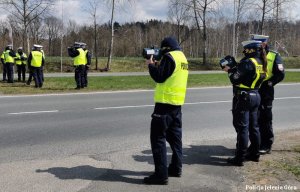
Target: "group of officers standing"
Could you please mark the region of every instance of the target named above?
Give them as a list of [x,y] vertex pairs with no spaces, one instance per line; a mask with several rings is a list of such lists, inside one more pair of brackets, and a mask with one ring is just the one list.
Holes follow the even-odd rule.
[[[232,107],[233,125],[237,134],[235,155],[227,160],[228,163],[235,166],[243,166],[245,161],[253,161],[258,162],[261,154],[267,154],[271,152],[274,136],[272,122],[272,108],[274,97],[274,86],[283,80],[285,75],[282,59],[278,53],[269,49],[268,42],[268,36],[262,35],[251,35],[250,40],[242,41],[244,57],[237,63],[235,58],[229,55],[225,57],[226,63],[224,65],[220,63],[224,71],[227,72],[233,88],[233,96]],[[181,107],[184,103],[188,76],[188,62],[179,45],[176,39],[172,37],[167,37],[162,40],[160,52],[163,58],[159,61],[154,60],[153,56],[146,60],[151,78],[156,82],[156,86],[154,94],[154,100],[155,104],[150,127],[150,140],[154,163],[155,168],[154,173],[147,177],[143,180],[145,184],[165,185],[168,184],[168,177],[181,177],[182,173],[182,118]],[[166,142],[168,142],[172,150],[172,156],[169,166],[167,158]]]
[[[30,85],[33,77],[35,84],[36,89],[37,88],[41,88],[43,85],[44,80],[43,73],[43,69],[45,62],[45,56],[41,45],[34,44],[31,52],[30,52],[28,58],[26,54],[26,53],[23,52],[23,48],[19,47],[16,53],[13,49],[13,45],[7,45],[4,51],[1,55],[1,60],[3,67],[3,82],[12,83],[14,83],[14,65],[17,65],[18,82],[26,82],[27,85]],[[26,81],[26,65],[28,68],[29,72],[29,76],[27,82]]]
[[[17,65],[18,82],[23,82],[30,86],[33,77],[35,84],[35,88],[42,88],[44,80],[43,70],[45,63],[45,56],[41,45],[34,44],[32,50],[28,56],[23,52],[23,48],[19,47],[16,53],[13,49],[13,45],[7,45],[4,51],[1,55],[1,60],[3,67],[3,82],[14,83],[14,65]],[[68,48],[68,55],[74,59],[73,64],[75,68],[75,79],[76,85],[75,89],[81,89],[88,86],[88,78],[87,78],[89,67],[91,64],[91,54],[87,48],[85,43],[81,42],[75,42],[73,46]],[[28,80],[26,81],[26,66],[28,66],[29,74]]]

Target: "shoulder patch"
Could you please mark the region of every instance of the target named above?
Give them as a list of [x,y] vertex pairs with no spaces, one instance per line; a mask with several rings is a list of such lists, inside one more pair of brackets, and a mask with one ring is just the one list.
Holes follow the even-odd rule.
[[233,79],[235,79],[235,80],[240,78],[240,74],[241,73],[237,72],[233,75]]

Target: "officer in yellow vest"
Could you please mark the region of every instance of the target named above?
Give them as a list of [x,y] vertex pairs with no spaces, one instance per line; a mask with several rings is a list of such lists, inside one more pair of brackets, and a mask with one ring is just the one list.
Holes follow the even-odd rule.
[[274,137],[272,121],[273,118],[272,111],[274,96],[274,87],[277,83],[281,82],[284,78],[285,74],[283,63],[281,56],[277,52],[270,50],[267,44],[269,37],[264,35],[252,34],[251,37],[252,40],[258,40],[263,42],[262,44],[265,48],[267,52],[268,70],[268,78],[266,78],[259,89],[259,92],[261,96],[261,103],[259,109],[259,115],[258,119],[261,137],[261,141],[260,154],[266,154],[271,152],[272,145],[274,141]]
[[90,51],[86,48],[86,43],[81,42],[80,45],[81,43],[81,47],[84,51],[86,55],[85,66],[85,68],[83,72],[84,76],[83,74],[84,78],[84,87],[87,87],[88,85],[88,71],[91,64],[91,55]]
[[16,56],[16,55],[12,48],[12,45],[8,45],[5,50],[4,55],[4,60],[6,68],[7,74],[7,79],[8,77],[7,82],[9,83],[13,83],[14,81],[14,61],[15,63],[14,59]]
[[[267,65],[266,56],[262,47],[262,41],[246,41],[242,42],[245,57],[234,67],[225,66],[223,70],[227,72],[230,80],[233,86],[233,94],[234,94],[232,106],[233,124],[237,133],[236,153],[234,157],[228,159],[228,163],[237,166],[243,166],[245,160],[255,161],[258,162],[260,156],[259,152],[260,142],[260,134],[257,119],[258,108],[261,100],[258,91],[260,85],[266,77],[267,69]],[[248,149],[249,138],[251,143]]]
[[40,45],[34,44],[33,48],[28,57],[28,65],[30,66],[31,72],[35,82],[35,88],[40,88],[43,86],[42,73],[41,69],[45,62],[44,57],[42,51],[41,52],[42,46]]
[[5,59],[4,55],[5,51],[3,51],[3,53],[1,55],[1,59],[2,67],[3,77],[2,81],[4,82],[7,81],[7,69],[5,63]]
[[86,54],[82,47],[81,43],[77,42],[76,41],[72,47],[68,47],[68,53],[70,57],[74,58],[75,76],[76,86],[75,90],[76,89],[84,88],[85,83],[84,74],[86,62]]
[[23,48],[21,47],[20,46],[17,50],[15,61],[16,67],[17,65],[18,80],[20,82],[22,78],[23,83],[24,81],[25,83],[26,75],[26,71],[27,59],[27,55],[23,52]]
[[[155,166],[155,170],[154,174],[144,178],[144,184],[159,184],[164,185],[168,183],[168,177],[180,177],[182,172],[182,118],[181,107],[184,103],[185,99],[188,74],[188,62],[178,43],[174,37],[165,37],[161,43],[161,50],[162,58],[159,64],[152,60],[153,57],[145,62],[148,66],[150,75],[157,84],[156,85],[154,96],[155,107],[152,115],[150,139],[151,141],[151,147]],[[167,165],[167,158],[166,141],[169,143],[173,153],[170,165]]]

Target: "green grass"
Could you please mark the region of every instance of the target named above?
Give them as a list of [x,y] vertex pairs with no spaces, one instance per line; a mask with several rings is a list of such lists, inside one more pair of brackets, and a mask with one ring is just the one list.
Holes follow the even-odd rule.
[[[121,90],[138,89],[152,89],[156,86],[154,82],[149,75],[144,76],[116,76],[94,77],[89,77],[89,87],[81,90],[79,92],[96,91]],[[74,92],[75,82],[74,77],[51,77],[45,78],[45,82],[42,89],[37,89],[33,87],[34,81],[31,86],[28,86],[23,83],[17,83],[12,84],[4,83],[0,83],[0,94],[30,94],[53,93],[57,93]],[[196,87],[219,86],[226,86],[231,85],[226,73],[210,74],[193,74],[189,75],[188,83],[188,87]],[[284,82],[300,82],[300,72],[287,72]]]
[[299,165],[295,165],[288,163],[284,163],[280,165],[283,167],[281,168],[293,174],[297,177],[299,178],[300,176],[300,167]]
[[[145,64],[145,59],[141,57],[113,57],[112,62],[110,68],[111,72],[131,72],[133,71],[138,72],[143,71],[147,71],[147,67]],[[219,63],[220,58],[207,58],[207,65],[203,65],[202,58],[188,58],[190,70],[219,70],[219,66],[218,61]],[[46,63],[45,72],[61,72],[61,57],[46,57]],[[283,61],[286,68],[300,68],[300,57],[283,57]],[[72,65],[73,61],[70,57],[63,57],[62,62],[63,72],[70,72],[74,69]],[[106,67],[107,57],[98,57],[98,69]],[[92,63],[91,70],[95,70],[96,66],[95,65],[95,58],[93,58]]]

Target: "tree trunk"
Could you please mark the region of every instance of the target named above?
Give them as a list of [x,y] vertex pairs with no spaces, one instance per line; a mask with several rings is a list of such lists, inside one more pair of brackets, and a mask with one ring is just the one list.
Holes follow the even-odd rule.
[[112,57],[113,49],[114,31],[114,12],[115,0],[112,0],[112,5],[111,20],[111,38],[109,50],[109,54],[106,68],[107,72],[110,68],[111,61]]
[[98,56],[97,49],[98,51],[97,44],[97,25],[95,20],[94,23],[94,47],[95,61],[95,69],[98,70]]

